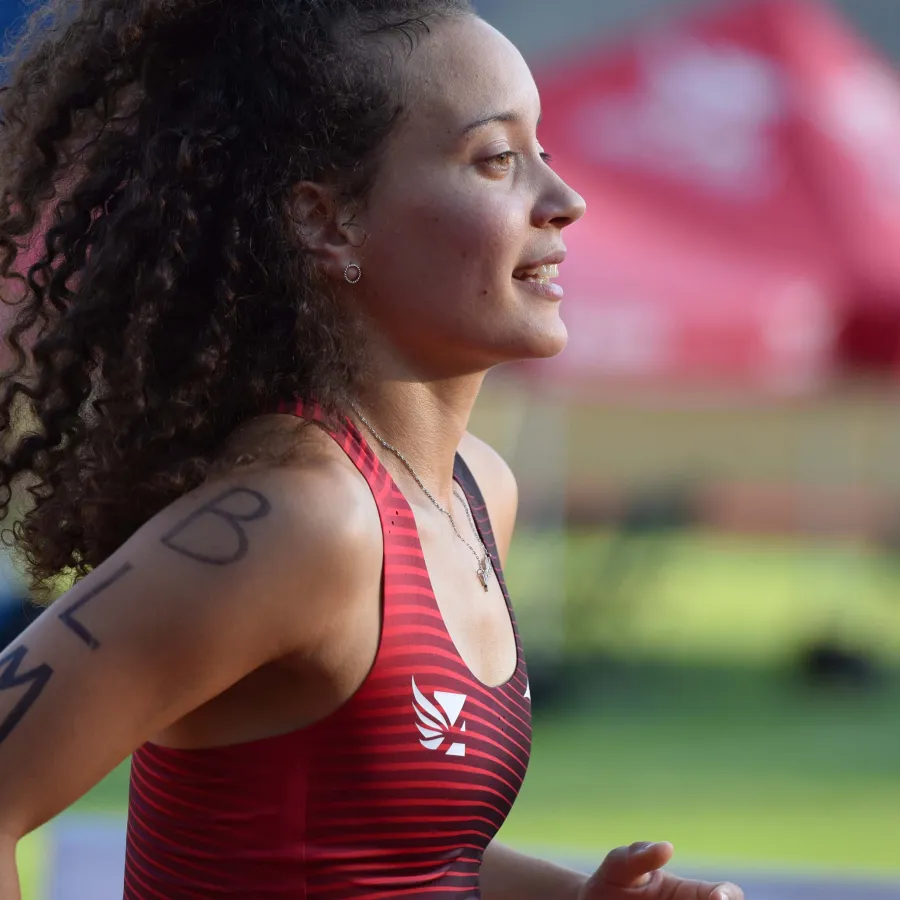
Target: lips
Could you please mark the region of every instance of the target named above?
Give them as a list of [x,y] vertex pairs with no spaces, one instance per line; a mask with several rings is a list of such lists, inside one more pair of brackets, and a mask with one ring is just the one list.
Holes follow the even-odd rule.
[[555,302],[561,300],[564,294],[563,288],[553,280],[559,275],[559,267],[557,263],[546,263],[535,267],[519,269],[514,274],[514,280],[518,282],[520,288],[536,296]]

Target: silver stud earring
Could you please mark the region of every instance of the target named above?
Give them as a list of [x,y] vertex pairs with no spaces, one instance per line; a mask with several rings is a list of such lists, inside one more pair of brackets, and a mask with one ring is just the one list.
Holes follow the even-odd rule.
[[350,263],[346,268],[344,272],[345,279],[349,284],[354,285],[359,283],[362,277],[362,269],[357,263]]

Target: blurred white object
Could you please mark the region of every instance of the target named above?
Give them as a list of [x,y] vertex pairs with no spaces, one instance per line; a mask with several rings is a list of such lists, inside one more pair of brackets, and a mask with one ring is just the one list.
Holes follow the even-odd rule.
[[122,900],[124,880],[125,852],[125,820],[114,817],[75,815],[66,815],[55,821],[50,828],[50,857],[45,900]]

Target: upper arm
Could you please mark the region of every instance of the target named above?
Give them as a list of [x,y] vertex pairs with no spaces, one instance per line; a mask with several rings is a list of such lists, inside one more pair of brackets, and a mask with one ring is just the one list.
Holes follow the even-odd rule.
[[333,480],[322,474],[278,471],[253,473],[198,490],[153,518],[111,558],[54,604],[11,646],[0,653],[0,830],[20,837],[71,804],[145,741],[265,663],[318,642],[342,598],[353,595],[355,567],[346,565],[347,554],[365,553],[368,545],[352,496],[336,504]]
[[467,432],[460,445],[460,452],[473,474],[485,499],[501,562],[505,563],[515,526],[518,504],[518,486],[512,470],[498,452],[485,442]]

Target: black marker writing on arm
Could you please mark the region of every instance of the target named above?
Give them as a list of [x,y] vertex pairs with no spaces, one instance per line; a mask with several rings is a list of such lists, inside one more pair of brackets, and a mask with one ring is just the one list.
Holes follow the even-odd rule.
[[[30,650],[23,644],[12,649],[0,659],[0,700],[8,692],[27,687],[0,723],[0,745],[4,742],[15,729],[38,699],[54,675],[54,670],[48,663],[39,663],[27,671],[19,671]],[[99,649],[100,641],[80,622],[74,618],[74,614],[133,569],[130,563],[124,565],[112,576],[99,584],[59,614],[58,618],[89,647],[93,650]]]
[[100,583],[78,599],[59,614],[58,618],[92,650],[97,650],[100,646],[99,640],[79,621],[75,618],[75,614],[89,603],[134,569],[130,563],[126,563],[117,570],[111,577]]
[[[209,565],[225,566],[238,562],[246,556],[249,549],[249,540],[244,524],[265,518],[271,511],[271,503],[260,492],[237,486],[228,490],[196,509],[163,536],[160,541],[168,548],[192,560]],[[0,688],[0,697],[7,691],[26,688],[12,708],[0,722],[0,745],[10,735],[42,694],[55,672],[50,665],[41,662],[26,672],[20,669],[28,653],[27,647],[20,645],[0,659]],[[100,649],[100,640],[75,616],[90,603],[134,570],[132,563],[125,563],[109,577],[85,593],[58,614],[58,619],[92,651]],[[226,524],[231,546],[208,548],[199,548],[199,536],[191,531],[199,524],[210,522],[211,517]]]
[[53,676],[54,670],[45,663],[37,664],[34,668],[27,671],[20,671],[20,667],[28,654],[28,648],[22,644],[0,658],[0,699],[7,692],[28,686],[13,707],[0,722],[0,745],[4,742],[15,729],[40,696]]
[[[249,551],[249,540],[244,524],[265,518],[271,511],[271,505],[267,498],[257,491],[235,486],[197,509],[166,533],[160,540],[166,547],[192,560],[209,565],[226,566],[241,561]],[[211,518],[217,518],[226,524],[232,539],[229,547],[201,548],[196,545],[198,539],[192,535],[192,530],[199,522],[209,523]]]

